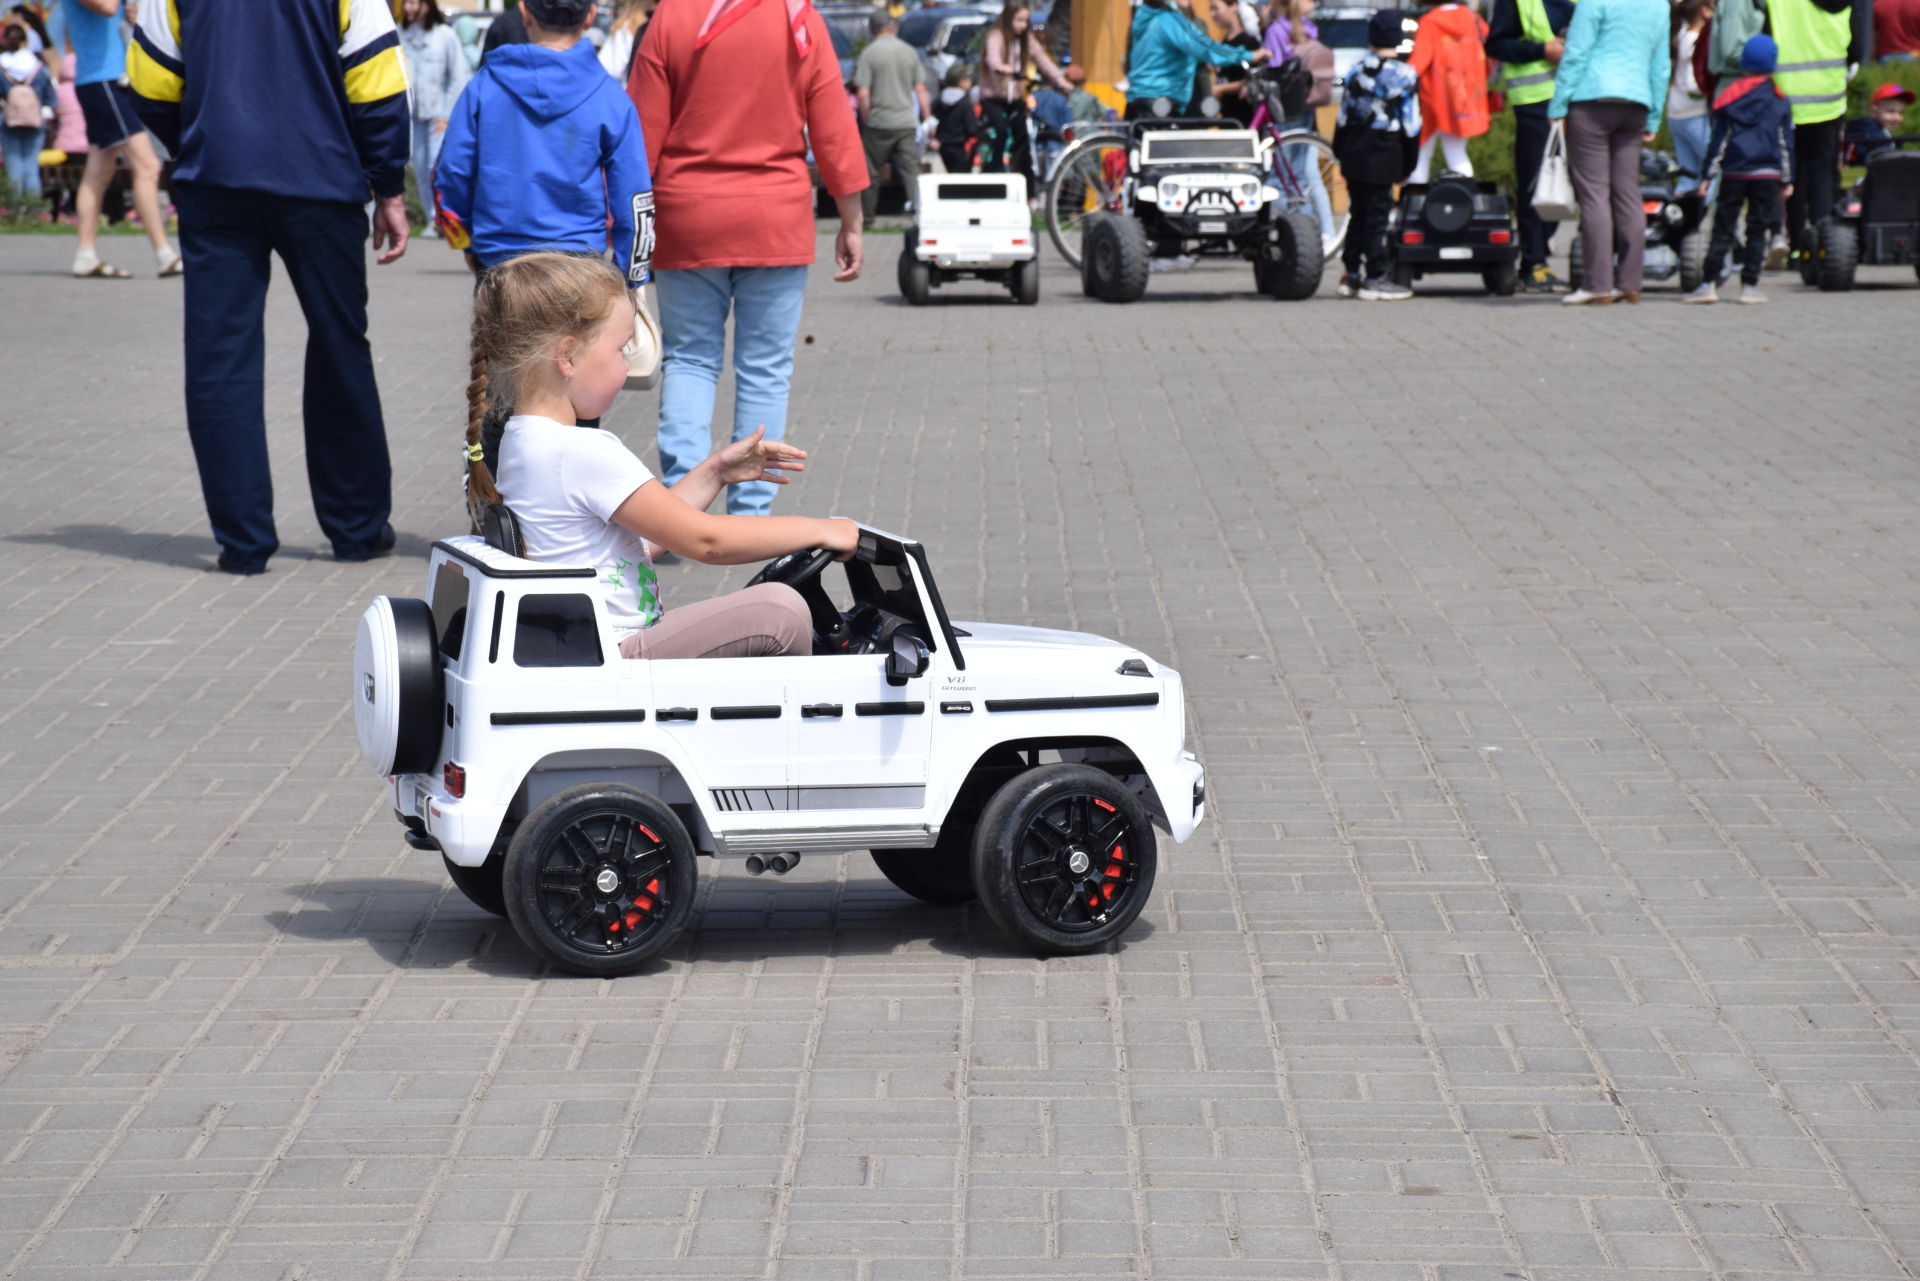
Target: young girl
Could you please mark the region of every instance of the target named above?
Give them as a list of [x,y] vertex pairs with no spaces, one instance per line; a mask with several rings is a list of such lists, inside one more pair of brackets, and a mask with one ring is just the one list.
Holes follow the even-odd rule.
[[[478,502],[503,501],[516,516],[529,558],[591,564],[599,569],[623,658],[749,657],[807,652],[813,634],[809,611],[796,591],[769,583],[663,613],[647,543],[711,564],[749,563],[816,546],[851,556],[859,529],[847,519],[713,515],[706,510],[724,486],[750,481],[787,482],[780,472],[804,470],[805,452],[754,434],[711,455],[669,489],[611,433],[575,424],[604,414],[623,385],[628,364],[622,350],[632,337],[635,321],[624,278],[604,261],[549,252],[524,255],[491,268],[479,278],[472,331],[467,444],[470,495]],[[482,439],[490,398],[515,407],[495,442]]]
[[1446,169],[1467,177],[1474,175],[1465,140],[1486,133],[1491,125],[1487,91],[1488,63],[1484,49],[1488,26],[1472,9],[1456,3],[1440,3],[1430,8],[1420,21],[1409,63],[1419,76],[1419,103],[1423,125],[1419,157],[1408,184],[1427,184],[1435,145],[1443,151]]

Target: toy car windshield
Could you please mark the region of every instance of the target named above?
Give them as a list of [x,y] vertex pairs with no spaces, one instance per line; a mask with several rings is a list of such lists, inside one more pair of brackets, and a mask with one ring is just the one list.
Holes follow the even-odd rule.
[[1193,131],[1170,134],[1149,134],[1142,141],[1142,164],[1149,165],[1160,163],[1205,161],[1255,165],[1261,161],[1257,137],[1249,131],[1219,131],[1207,132]]

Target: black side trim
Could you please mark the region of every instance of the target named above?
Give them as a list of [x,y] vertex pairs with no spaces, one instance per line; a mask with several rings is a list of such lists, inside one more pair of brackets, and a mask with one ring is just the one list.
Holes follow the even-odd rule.
[[1143,694],[986,700],[985,705],[989,712],[1045,711],[1157,706],[1161,698],[1157,692]]
[[710,709],[710,718],[716,721],[739,720],[777,719],[783,714],[780,705],[736,705],[734,706],[715,706]]
[[660,722],[692,722],[698,720],[698,709],[686,707],[676,707],[674,708],[659,709],[656,713],[656,720]]
[[820,703],[801,706],[802,719],[820,718],[824,717],[835,718],[842,716],[844,709],[842,704],[834,703]]
[[644,722],[647,715],[645,709],[608,709],[604,710],[581,710],[514,712],[495,712],[490,715],[490,724],[497,726],[623,723]]
[[443,540],[435,543],[434,548],[445,552],[451,557],[475,569],[487,577],[502,579],[527,578],[596,578],[597,571],[589,567],[561,567],[529,569],[509,569],[492,566],[462,549]]
[[925,710],[925,702],[915,701],[897,701],[893,702],[872,702],[856,703],[855,710],[857,716],[910,716],[923,714]]

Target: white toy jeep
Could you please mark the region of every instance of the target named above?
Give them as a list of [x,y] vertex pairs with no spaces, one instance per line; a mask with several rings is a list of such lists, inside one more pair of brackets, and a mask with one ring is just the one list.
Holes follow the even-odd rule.
[[898,283],[904,297],[915,307],[927,304],[931,289],[952,280],[971,277],[1003,283],[1021,305],[1035,305],[1039,298],[1039,264],[1025,178],[1018,174],[920,174],[915,205],[916,222],[905,230],[905,244],[898,263]]
[[1156,825],[1183,842],[1204,817],[1203,767],[1184,747],[1184,705],[1180,675],[1117,641],[1071,632],[949,621],[920,544],[864,527],[855,559],[837,567],[828,552],[795,553],[768,564],[753,581],[788,582],[808,601],[816,630],[813,654],[778,658],[634,660],[620,658],[595,570],[520,559],[511,523],[490,516],[488,537],[457,537],[434,544],[427,600],[378,597],[363,615],[356,640],[352,695],[362,753],[387,780],[394,811],[415,848],[440,852],[455,883],[479,907],[508,918],[527,946],[560,968],[606,977],[630,972],[666,947],[687,924],[696,892],[696,854],[741,859],[749,873],[784,873],[804,854],[867,849],[893,884],[928,903],[980,901],[1003,930],[1043,955],[1094,951],[1122,934],[1143,909],[1156,875]]

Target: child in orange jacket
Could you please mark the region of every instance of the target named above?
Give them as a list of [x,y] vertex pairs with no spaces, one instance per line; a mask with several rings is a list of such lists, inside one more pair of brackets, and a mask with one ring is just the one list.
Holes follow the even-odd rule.
[[1436,144],[1444,153],[1444,168],[1471,178],[1473,171],[1465,140],[1485,133],[1491,127],[1487,88],[1489,66],[1484,48],[1489,27],[1473,10],[1459,3],[1441,3],[1430,7],[1419,23],[1409,62],[1419,76],[1419,94],[1423,133],[1417,163],[1408,184],[1427,184]]

